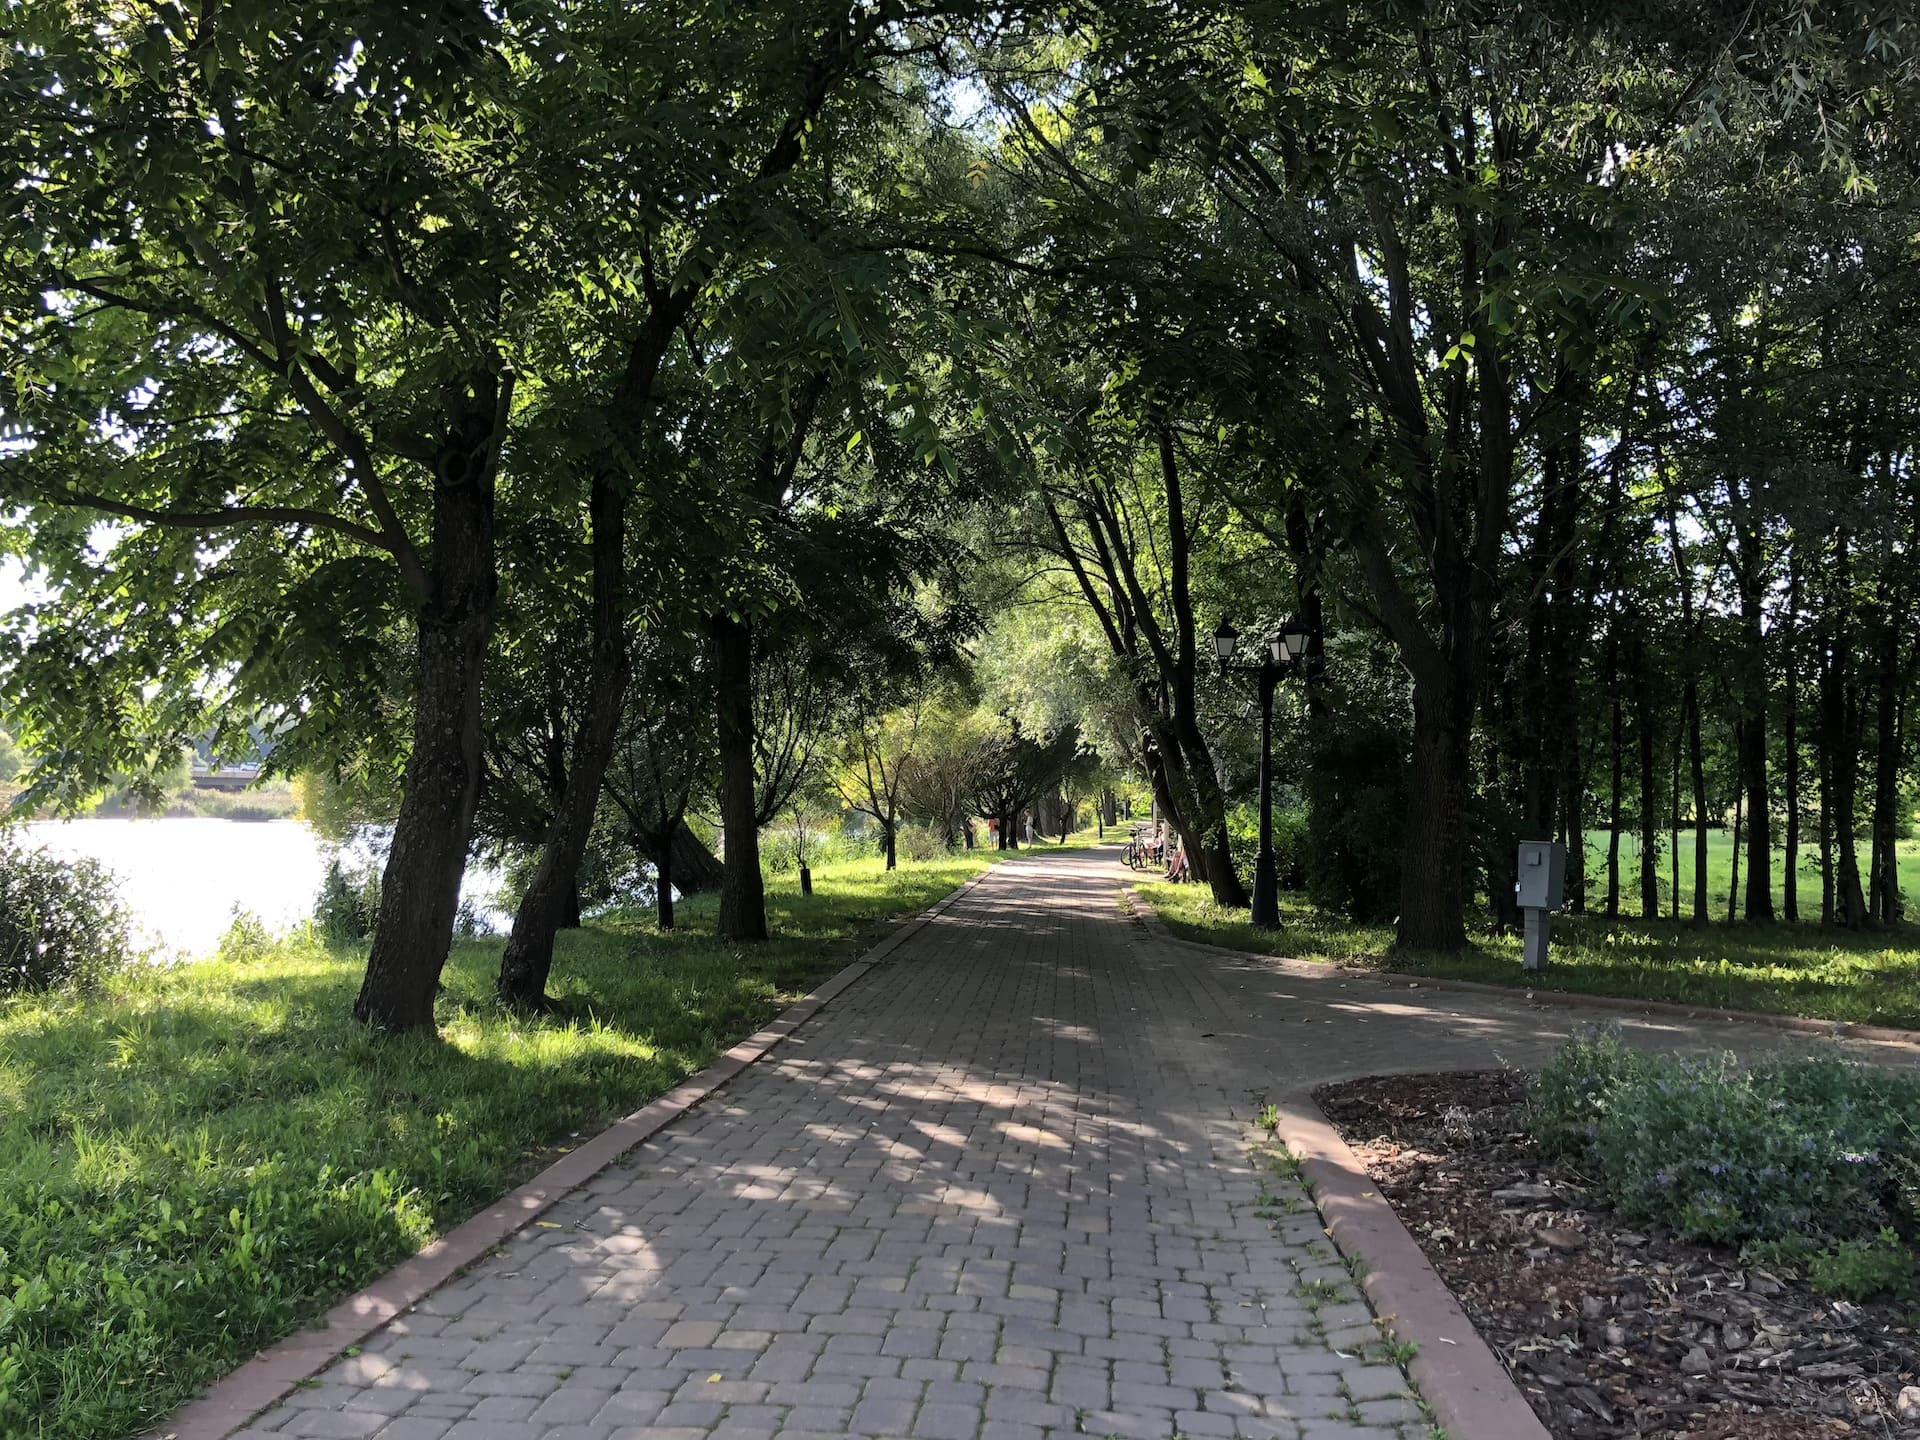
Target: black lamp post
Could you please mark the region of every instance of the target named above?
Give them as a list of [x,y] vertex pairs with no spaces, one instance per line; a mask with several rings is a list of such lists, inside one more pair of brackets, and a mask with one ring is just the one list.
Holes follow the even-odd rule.
[[1235,664],[1240,635],[1224,617],[1213,636],[1220,673],[1246,674],[1257,678],[1261,710],[1259,841],[1251,906],[1251,921],[1257,928],[1278,928],[1277,871],[1272,842],[1272,701],[1279,680],[1297,668],[1310,637],[1306,628],[1296,617],[1288,619],[1277,632],[1267,638],[1258,665]]

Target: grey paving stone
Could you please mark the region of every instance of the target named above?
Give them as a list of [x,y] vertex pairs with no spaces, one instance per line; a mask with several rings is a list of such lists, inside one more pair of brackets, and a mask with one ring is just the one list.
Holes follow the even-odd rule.
[[[1351,1358],[1376,1332],[1297,1185],[1254,1165],[1244,1149],[1256,1090],[1279,1095],[1311,1081],[1394,1068],[1528,1064],[1546,1055],[1579,1020],[1504,997],[1427,992],[1351,976],[1324,979],[1161,942],[1125,919],[1115,901],[1123,873],[1107,853],[1033,856],[995,872],[729,1085],[552,1209],[556,1230],[530,1230],[396,1321],[251,1427],[257,1434],[407,1440],[758,1440],[855,1435],[937,1440],[1050,1440],[1044,1432],[1229,1440],[1402,1440],[1420,1424],[1401,1370]],[[1716,1027],[1628,1021],[1629,1039],[1706,1050],[1789,1041]],[[1319,1278],[1342,1285],[1341,1298],[1310,1310],[1300,1287]],[[1258,1216],[1263,1192],[1303,1207],[1293,1214]]]

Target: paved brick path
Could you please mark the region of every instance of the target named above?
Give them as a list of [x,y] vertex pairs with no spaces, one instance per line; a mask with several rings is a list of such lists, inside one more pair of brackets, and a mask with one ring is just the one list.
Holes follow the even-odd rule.
[[[244,1432],[412,1440],[800,1440],[817,1435],[1013,1440],[1072,1434],[1310,1440],[1412,1440],[1428,1431],[1297,1185],[1248,1157],[1244,1138],[1259,1098],[1337,1074],[1536,1061],[1576,1022],[1564,1012],[1513,1001],[1305,976],[1156,941],[1121,913],[1112,853],[1066,853],[1005,866],[715,1098],[549,1212],[546,1219]],[[1775,1032],[1656,1023],[1631,1027],[1649,1045],[1797,1043]]]

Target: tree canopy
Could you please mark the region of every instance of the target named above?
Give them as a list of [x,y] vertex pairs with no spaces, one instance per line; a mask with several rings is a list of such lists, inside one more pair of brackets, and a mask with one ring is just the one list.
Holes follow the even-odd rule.
[[1734,914],[1864,929],[1902,917],[1895,844],[1912,820],[1920,585],[1913,23],[1881,5],[1328,3],[983,5],[964,0],[458,7],[22,0],[0,38],[0,373],[0,550],[34,572],[37,596],[6,617],[0,712],[19,753],[20,808],[75,806],[109,779],[164,769],[193,738],[331,780],[392,832],[359,1017],[393,1030],[429,1026],[464,867],[475,850],[515,856],[523,883],[498,982],[507,1003],[541,1005],[561,930],[617,853],[651,874],[665,925],[674,888],[721,853],[720,931],[745,944],[767,937],[759,835],[802,795],[826,794],[896,862],[902,826],[967,845],[984,817],[1008,844],[1022,812],[1137,796],[1171,824],[1218,905],[1244,906],[1257,754],[1244,683],[1214,661],[1216,621],[1264,635],[1295,615],[1310,639],[1276,721],[1280,803],[1311,836],[1300,879],[1326,909],[1395,921],[1402,947],[1446,951],[1511,922],[1514,842],[1566,840],[1575,907],[1709,920],[1708,832],[1729,829],[1747,864]]

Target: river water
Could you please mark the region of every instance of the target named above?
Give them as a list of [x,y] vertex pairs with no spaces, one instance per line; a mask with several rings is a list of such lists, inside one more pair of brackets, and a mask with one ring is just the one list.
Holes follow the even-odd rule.
[[[93,858],[109,869],[137,928],[165,952],[194,958],[215,950],[238,909],[248,910],[273,930],[287,930],[309,919],[332,850],[329,845],[299,820],[243,821],[208,818],[88,818],[75,820],[32,822],[18,828],[24,842],[64,856]],[[498,877],[477,871],[469,875],[465,894],[485,914],[497,896]]]

